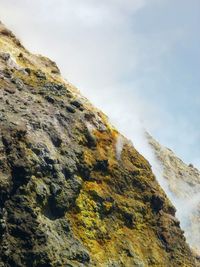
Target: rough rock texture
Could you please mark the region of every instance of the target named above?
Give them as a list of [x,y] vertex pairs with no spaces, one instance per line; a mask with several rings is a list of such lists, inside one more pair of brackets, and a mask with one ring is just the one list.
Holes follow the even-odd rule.
[[163,178],[165,179],[168,186],[168,190],[171,195],[172,200],[177,203],[177,210],[180,211],[180,216],[183,221],[182,225],[185,231],[185,235],[189,243],[195,252],[200,256],[200,171],[191,164],[187,165],[173,153],[173,151],[169,149],[162,146],[149,135],[147,134],[148,140],[154,151],[157,158],[163,166]]
[[[175,217],[175,209],[157,183],[149,164],[134,148],[127,139],[123,137],[109,124],[105,115],[93,107],[75,88],[60,77],[59,71],[54,62],[42,57],[30,54],[13,35],[0,23],[0,267],[31,266],[43,267],[54,266],[76,267],[87,266],[111,267],[183,266],[187,267],[196,266],[195,261],[179,226],[179,222]],[[120,156],[116,146],[119,138],[124,138],[124,144]]]

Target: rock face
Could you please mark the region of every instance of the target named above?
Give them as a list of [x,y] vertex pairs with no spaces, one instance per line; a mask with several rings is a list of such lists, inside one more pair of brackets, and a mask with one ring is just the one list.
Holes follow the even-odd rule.
[[[94,107],[71,85],[62,79],[55,63],[43,57],[30,54],[21,44],[10,31],[0,24],[0,266],[11,267],[33,266],[37,267],[58,266],[76,267],[87,266],[111,267],[183,266],[187,267],[196,266],[195,260],[186,242],[178,221],[175,217],[175,209],[159,186],[152,172],[149,164],[119,132],[109,124],[105,115]],[[124,140],[124,146],[119,150],[117,146],[119,138]]]
[[176,206],[177,210],[177,215],[181,222],[181,225],[185,232],[186,239],[194,251],[200,256],[200,171],[191,164],[187,165],[181,160],[169,149],[162,146],[149,135],[147,135],[148,140],[154,151],[157,158],[163,167],[163,179],[165,179],[166,184],[168,187],[167,191],[172,201]]

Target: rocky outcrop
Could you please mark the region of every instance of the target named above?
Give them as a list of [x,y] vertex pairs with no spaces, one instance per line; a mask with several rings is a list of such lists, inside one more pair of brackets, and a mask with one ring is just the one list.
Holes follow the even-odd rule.
[[181,222],[181,227],[184,229],[186,238],[191,247],[196,254],[199,259],[200,257],[200,171],[191,164],[187,165],[180,159],[175,155],[173,151],[160,145],[154,138],[147,133],[147,138],[157,158],[162,166],[162,176],[166,185],[165,190],[173,203],[177,209],[177,215]]
[[[62,79],[55,63],[43,57],[30,54],[13,35],[1,23],[0,30],[0,266],[12,267],[19,266],[35,266],[39,267],[56,266],[80,267],[85,266],[114,267],[145,266],[182,266],[189,267],[196,266],[195,260],[186,242],[175,215],[175,209],[167,198],[155,179],[149,164],[119,132],[109,124],[105,115],[90,104],[73,86]],[[117,147],[119,138],[124,138],[124,144],[120,151]]]

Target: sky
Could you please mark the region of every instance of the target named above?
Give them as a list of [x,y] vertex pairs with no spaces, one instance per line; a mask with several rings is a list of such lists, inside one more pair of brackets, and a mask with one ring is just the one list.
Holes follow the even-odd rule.
[[138,137],[142,128],[147,129],[161,144],[170,148],[187,163],[191,163],[200,168],[200,70],[200,36],[199,32],[200,18],[200,0],[194,0],[94,0],[33,0],[0,0],[0,18],[21,40],[26,47],[33,52],[45,55],[56,61],[64,77],[78,87],[84,95],[105,112],[110,118],[112,123],[118,127],[133,143],[142,142]]

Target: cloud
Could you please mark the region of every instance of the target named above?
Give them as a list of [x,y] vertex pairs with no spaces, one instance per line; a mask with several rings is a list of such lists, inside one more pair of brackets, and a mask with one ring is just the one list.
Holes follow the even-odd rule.
[[[194,39],[195,21],[196,0],[191,4],[187,4],[187,1],[178,1],[174,5],[172,1],[160,0],[108,0],[88,0],[84,1],[78,0],[53,0],[43,1],[17,0],[1,0],[0,17],[22,40],[26,47],[34,52],[43,54],[55,60],[61,69],[63,76],[81,89],[82,93],[88,97],[93,103],[102,109],[120,126],[118,122],[122,119],[119,110],[123,113],[123,118],[128,125],[142,124],[160,141],[165,145],[172,148],[188,162],[198,162],[199,155],[198,148],[200,130],[198,121],[194,119],[199,110],[198,105],[199,94],[194,95],[195,81],[198,82],[194,75],[195,71],[192,67],[194,60],[190,65],[181,61],[185,54],[179,56],[183,44],[188,44],[190,39]],[[190,73],[193,84],[189,83],[189,75]],[[193,52],[193,47],[187,47]],[[189,128],[189,138],[186,136]]]
[[[196,162],[199,157],[197,144],[199,140],[198,120],[194,121],[195,116],[199,111],[198,100],[200,96],[196,93],[198,84],[198,75],[194,76],[195,71],[192,67],[195,60],[195,54],[191,64],[182,62],[184,56],[189,50],[183,51],[185,54],[179,54],[183,49],[183,44],[189,45],[189,39],[195,38],[195,15],[194,10],[198,10],[196,0],[191,5],[184,0],[174,5],[172,1],[160,0],[108,0],[88,0],[84,1],[78,0],[53,0],[43,1],[17,0],[1,0],[0,17],[22,40],[25,45],[32,51],[46,55],[55,60],[61,69],[64,77],[79,87],[85,96],[91,99],[93,103],[101,108],[113,118],[118,110],[122,110],[125,117],[131,121],[131,116],[136,117],[144,124],[159,141],[172,148],[187,161]],[[190,138],[185,137],[190,128]],[[194,51],[193,47],[187,47],[190,51]]]

